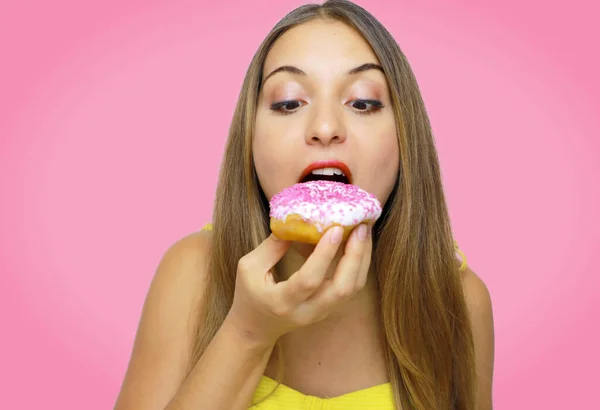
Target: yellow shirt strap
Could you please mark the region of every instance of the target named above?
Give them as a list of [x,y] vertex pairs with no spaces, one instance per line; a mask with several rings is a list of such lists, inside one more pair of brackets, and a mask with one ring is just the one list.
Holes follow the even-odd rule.
[[202,229],[202,230],[211,231],[212,231],[213,227],[212,223],[207,223]]
[[459,269],[461,271],[467,268],[467,260],[466,256],[460,249],[456,240],[454,240],[454,246],[457,253],[461,256],[462,262],[462,263]]

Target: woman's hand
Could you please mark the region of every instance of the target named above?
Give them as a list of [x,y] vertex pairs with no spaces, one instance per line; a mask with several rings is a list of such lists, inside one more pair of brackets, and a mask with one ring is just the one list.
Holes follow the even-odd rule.
[[276,283],[270,271],[289,249],[290,242],[281,240],[271,235],[254,250],[239,260],[234,298],[232,307],[226,319],[227,323],[257,344],[267,346],[273,345],[282,335],[302,326],[306,326],[324,319],[341,303],[351,298],[365,286],[371,260],[372,240],[369,226],[362,224],[355,228],[346,243],[344,253],[336,267],[332,280],[325,279],[326,274],[341,244],[343,230],[340,226],[328,229],[302,267],[287,280]]

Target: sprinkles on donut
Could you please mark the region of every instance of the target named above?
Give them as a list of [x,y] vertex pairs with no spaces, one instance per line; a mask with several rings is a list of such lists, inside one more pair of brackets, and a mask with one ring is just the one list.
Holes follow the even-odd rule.
[[281,239],[312,244],[316,244],[328,228],[337,225],[344,228],[344,241],[348,238],[353,228],[362,223],[373,224],[380,217],[382,210],[381,205],[375,196],[354,185],[333,181],[316,180],[307,182],[299,183],[285,189],[273,196],[270,202],[270,227],[273,234]]

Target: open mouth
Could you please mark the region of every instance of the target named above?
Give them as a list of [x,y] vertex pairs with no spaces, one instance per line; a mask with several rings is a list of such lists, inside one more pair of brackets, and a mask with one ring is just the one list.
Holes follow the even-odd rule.
[[303,171],[299,181],[301,183],[312,181],[329,181],[338,182],[346,184],[352,184],[353,179],[349,167],[341,161],[333,160],[329,160],[327,161],[318,161],[311,164]]
[[343,171],[337,168],[322,168],[318,169],[314,169],[306,175],[299,181],[302,183],[312,181],[317,181],[321,180],[326,181],[340,182],[346,184],[350,183],[349,179]]

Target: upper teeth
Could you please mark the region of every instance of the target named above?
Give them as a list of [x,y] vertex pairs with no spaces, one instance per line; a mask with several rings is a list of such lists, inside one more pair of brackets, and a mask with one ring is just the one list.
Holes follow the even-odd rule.
[[312,174],[319,175],[326,175],[330,176],[337,175],[345,176],[345,175],[340,169],[336,168],[323,168],[319,169],[312,170]]

